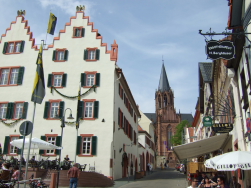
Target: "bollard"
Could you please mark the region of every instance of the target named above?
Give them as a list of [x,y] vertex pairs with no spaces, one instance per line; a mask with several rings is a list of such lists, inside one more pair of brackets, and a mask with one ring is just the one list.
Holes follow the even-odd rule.
[[57,177],[57,173],[51,173],[51,177],[50,188],[55,188],[56,186]]

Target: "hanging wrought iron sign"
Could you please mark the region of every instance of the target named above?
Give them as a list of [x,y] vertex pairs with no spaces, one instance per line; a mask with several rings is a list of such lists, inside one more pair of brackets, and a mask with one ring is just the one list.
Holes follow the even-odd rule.
[[223,41],[209,40],[211,41],[207,41],[206,49],[206,53],[209,59],[215,60],[221,58],[228,60],[233,59],[235,55],[235,47],[233,43],[234,42],[228,41]]
[[216,133],[228,133],[233,130],[233,124],[229,123],[217,123],[212,126],[212,130]]

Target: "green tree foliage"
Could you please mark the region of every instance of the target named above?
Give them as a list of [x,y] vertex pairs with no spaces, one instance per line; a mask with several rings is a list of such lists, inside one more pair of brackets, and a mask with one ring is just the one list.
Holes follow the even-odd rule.
[[188,122],[190,121],[184,120],[182,121],[181,122],[181,123],[176,126],[176,131],[175,135],[172,136],[171,141],[174,146],[179,145],[183,144],[182,143],[182,139],[183,137],[182,134],[183,136],[184,127],[191,127],[190,123]]

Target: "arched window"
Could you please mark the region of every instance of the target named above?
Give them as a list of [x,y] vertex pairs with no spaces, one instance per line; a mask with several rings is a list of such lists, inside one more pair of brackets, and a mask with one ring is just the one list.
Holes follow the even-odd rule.
[[159,94],[158,99],[158,107],[161,108],[161,96]]
[[164,94],[164,107],[168,106],[167,105],[168,100],[167,102],[167,96],[168,95]]
[[168,125],[167,128],[167,146],[166,147],[168,151],[172,149],[171,147],[172,145],[171,141],[172,135],[172,129],[171,125]]

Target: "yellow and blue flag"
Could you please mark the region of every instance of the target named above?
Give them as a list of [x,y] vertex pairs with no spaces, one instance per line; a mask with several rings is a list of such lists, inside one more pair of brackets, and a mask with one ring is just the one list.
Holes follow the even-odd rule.
[[49,19],[47,33],[50,33],[48,34],[54,35],[54,33],[57,21],[57,17],[52,13],[50,13],[50,18]]
[[37,64],[36,74],[34,82],[34,85],[32,93],[31,101],[35,102],[33,103],[37,103],[41,104],[45,95],[45,85],[44,78],[43,63],[42,59],[43,45],[41,44],[36,64]]

